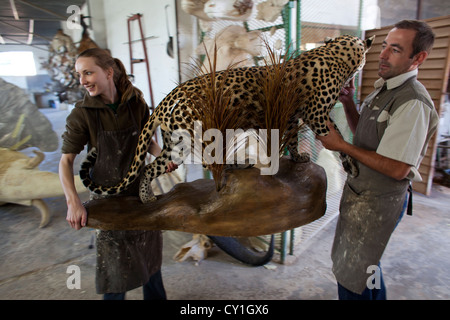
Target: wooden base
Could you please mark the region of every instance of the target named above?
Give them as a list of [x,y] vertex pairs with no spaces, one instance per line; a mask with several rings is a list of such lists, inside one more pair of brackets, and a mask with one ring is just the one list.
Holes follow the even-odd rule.
[[138,197],[117,197],[90,201],[85,204],[88,214],[88,227],[105,230],[172,230],[202,234],[222,236],[247,237],[277,233],[307,224],[323,216],[326,210],[326,175],[323,168],[311,162],[297,163],[281,157],[279,171],[275,176],[260,175],[260,170],[256,168],[225,171],[226,185],[217,193],[214,181],[202,179],[187,183],[176,184],[170,192],[159,196],[155,202],[145,204],[141,203]]

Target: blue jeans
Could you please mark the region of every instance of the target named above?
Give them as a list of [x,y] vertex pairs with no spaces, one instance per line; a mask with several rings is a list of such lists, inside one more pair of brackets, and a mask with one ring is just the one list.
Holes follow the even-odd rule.
[[395,229],[397,227],[405,213],[408,207],[409,196],[408,193],[407,193],[405,201],[403,205],[402,211],[396,223]]
[[[371,289],[367,288],[360,294],[355,293],[345,288],[338,283],[338,294],[339,300],[386,300],[386,289],[383,278],[380,263],[377,265],[380,269],[380,289]],[[403,207],[402,211],[396,223],[395,229],[400,222],[407,208],[408,204],[408,200],[409,198],[407,194]]]
[[[152,275],[147,283],[143,285],[143,296],[144,300],[167,300],[166,295],[162,280],[161,269]],[[125,292],[121,293],[108,293],[104,294],[104,300],[125,300]]]
[[360,294],[355,293],[345,288],[338,283],[338,294],[339,300],[386,300],[386,290],[382,275],[380,264],[377,265],[380,267],[380,289],[375,289],[377,288],[371,289],[367,288]]

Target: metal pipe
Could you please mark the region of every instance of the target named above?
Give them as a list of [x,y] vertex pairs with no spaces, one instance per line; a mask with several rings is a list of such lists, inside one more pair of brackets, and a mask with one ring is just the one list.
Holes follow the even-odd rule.
[[65,20],[69,17],[62,15],[60,15],[60,14],[50,10],[46,9],[34,4],[24,0],[14,0],[34,8],[43,12],[45,12],[54,16],[59,17]]
[[[24,29],[11,24],[3,21],[0,21],[0,23],[4,24],[29,34],[29,30]],[[46,40],[50,42],[52,41],[52,39],[45,36],[39,35],[41,34],[33,33],[33,35],[37,36]]]
[[301,0],[297,0],[296,6],[296,48],[297,54],[300,54],[301,38]]

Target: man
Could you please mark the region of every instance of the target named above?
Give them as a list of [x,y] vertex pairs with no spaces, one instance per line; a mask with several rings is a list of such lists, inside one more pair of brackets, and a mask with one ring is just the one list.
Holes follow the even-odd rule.
[[339,299],[387,299],[379,262],[390,237],[403,213],[411,180],[421,180],[418,167],[426,151],[428,142],[437,127],[438,119],[432,100],[423,85],[417,81],[418,68],[426,59],[434,43],[434,35],[430,27],[421,21],[405,20],[396,24],[384,40],[379,59],[378,75],[382,78],[375,82],[375,90],[364,101],[359,115],[352,97],[354,90],[353,82],[349,87],[342,90],[340,99],[344,106],[349,125],[354,133],[353,144],[348,143],[330,126],[330,134],[324,137],[317,137],[327,149],[344,152],[356,160],[360,175],[354,177],[348,177],[342,194],[339,217],[332,249],[333,272],[338,282]]

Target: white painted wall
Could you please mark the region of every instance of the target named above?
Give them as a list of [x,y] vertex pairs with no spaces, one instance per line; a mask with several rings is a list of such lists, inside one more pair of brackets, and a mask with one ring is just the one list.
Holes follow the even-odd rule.
[[341,0],[337,1],[333,0],[322,0],[319,2],[315,0],[302,0],[301,20],[310,22],[330,24],[357,26],[357,20],[360,0]]
[[[302,21],[329,24],[356,26],[358,25],[358,20],[360,0],[321,0],[320,3],[316,0],[301,0],[302,5],[301,16]],[[362,29],[366,30],[378,27],[380,26],[380,9],[378,5],[378,0],[363,0],[363,6]]]
[[[177,85],[178,81],[177,45],[176,36],[175,5],[175,0],[134,0],[130,1],[116,0],[104,0],[104,12],[106,31],[107,46],[113,56],[120,59],[124,64],[128,72],[130,71],[130,57],[129,53],[127,27],[127,18],[134,14],[139,13],[143,15],[141,19],[143,28],[144,37],[154,36],[155,38],[147,39],[146,42],[148,57],[150,62],[150,71],[154,102],[156,107],[161,100]],[[145,65],[144,63],[134,64],[135,85],[142,90],[147,103],[151,106],[150,96]],[[173,38],[174,54],[174,58],[169,57],[166,51],[166,47],[169,39],[167,31],[165,9],[165,5],[169,5],[168,9],[169,29]],[[133,52],[134,58],[143,58],[144,56],[141,42],[133,42]],[[131,23],[132,39],[140,39],[139,25],[137,21]]]
[[89,0],[83,8],[85,14],[93,17],[87,20],[92,30],[89,31],[91,38],[96,42],[99,47],[104,48],[107,46],[106,31],[106,23],[105,25],[106,20],[104,14],[104,1],[93,0]]

